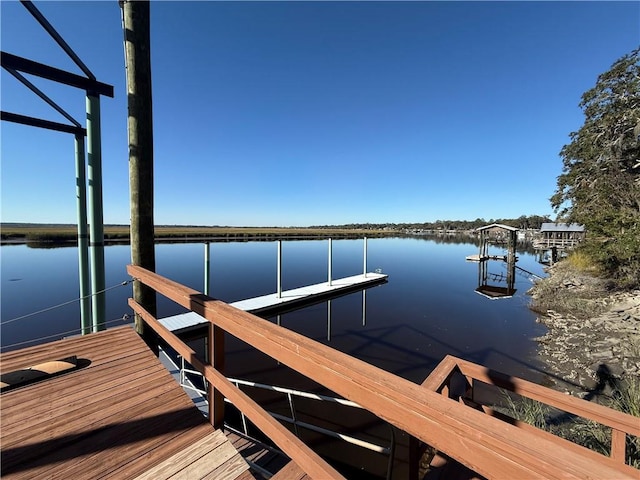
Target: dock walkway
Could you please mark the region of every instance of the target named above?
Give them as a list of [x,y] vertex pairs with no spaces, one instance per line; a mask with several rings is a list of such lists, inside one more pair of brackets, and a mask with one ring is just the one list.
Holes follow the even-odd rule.
[[[320,283],[284,291],[279,295],[275,293],[247,299],[232,303],[229,305],[244,311],[256,314],[266,314],[288,308],[297,307],[335,295],[347,293],[354,290],[366,288],[373,285],[385,282],[389,275],[373,272],[351,276]],[[174,332],[183,332],[197,328],[202,324],[207,322],[203,317],[193,312],[189,312],[182,314],[158,319],[165,327]]]

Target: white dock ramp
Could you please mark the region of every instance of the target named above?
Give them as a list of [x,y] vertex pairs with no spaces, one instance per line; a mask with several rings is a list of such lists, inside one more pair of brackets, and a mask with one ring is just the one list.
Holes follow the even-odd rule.
[[[229,304],[244,311],[254,313],[265,313],[271,310],[278,310],[319,300],[323,297],[328,297],[380,283],[387,281],[388,275],[374,272],[365,273],[334,280],[284,291],[279,295],[275,293],[247,299]],[[185,313],[158,320],[168,329],[175,332],[196,327],[207,322],[203,317],[194,312]]]

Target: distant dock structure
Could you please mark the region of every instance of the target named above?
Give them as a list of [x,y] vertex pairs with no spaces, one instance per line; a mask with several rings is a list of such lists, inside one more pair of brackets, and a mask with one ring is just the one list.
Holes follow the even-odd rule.
[[[509,262],[515,262],[516,258],[516,249],[518,228],[502,224],[493,223],[476,229],[480,236],[479,253],[475,255],[466,256],[466,260],[470,261],[499,260],[503,260]],[[503,245],[506,249],[506,255],[489,255],[489,245]]]
[[553,247],[561,249],[574,247],[584,240],[586,234],[584,226],[574,223],[542,223],[540,230],[540,236],[534,242],[534,247],[540,249],[549,249]]
[[540,263],[548,263],[552,264],[558,261],[559,252],[563,252],[576,246],[585,239],[586,232],[584,226],[576,223],[543,223],[540,229],[540,233],[537,239],[533,243],[534,248],[538,253]]

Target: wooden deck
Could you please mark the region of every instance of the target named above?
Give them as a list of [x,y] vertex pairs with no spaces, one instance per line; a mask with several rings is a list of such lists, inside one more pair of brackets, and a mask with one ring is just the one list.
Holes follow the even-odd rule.
[[135,332],[127,326],[89,335],[1,354],[0,363],[3,373],[23,369],[48,361],[57,360],[75,355],[81,367],[70,372],[1,393],[0,425],[1,475],[5,479],[30,478],[167,478],[175,473],[184,478],[253,479],[248,466],[222,432],[214,429]]

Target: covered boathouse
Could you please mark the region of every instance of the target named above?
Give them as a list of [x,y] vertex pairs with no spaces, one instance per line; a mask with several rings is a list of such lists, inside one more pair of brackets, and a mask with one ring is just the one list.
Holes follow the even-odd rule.
[[536,248],[564,248],[573,247],[584,240],[586,234],[584,226],[576,223],[542,223],[540,230],[540,236],[535,242]]

